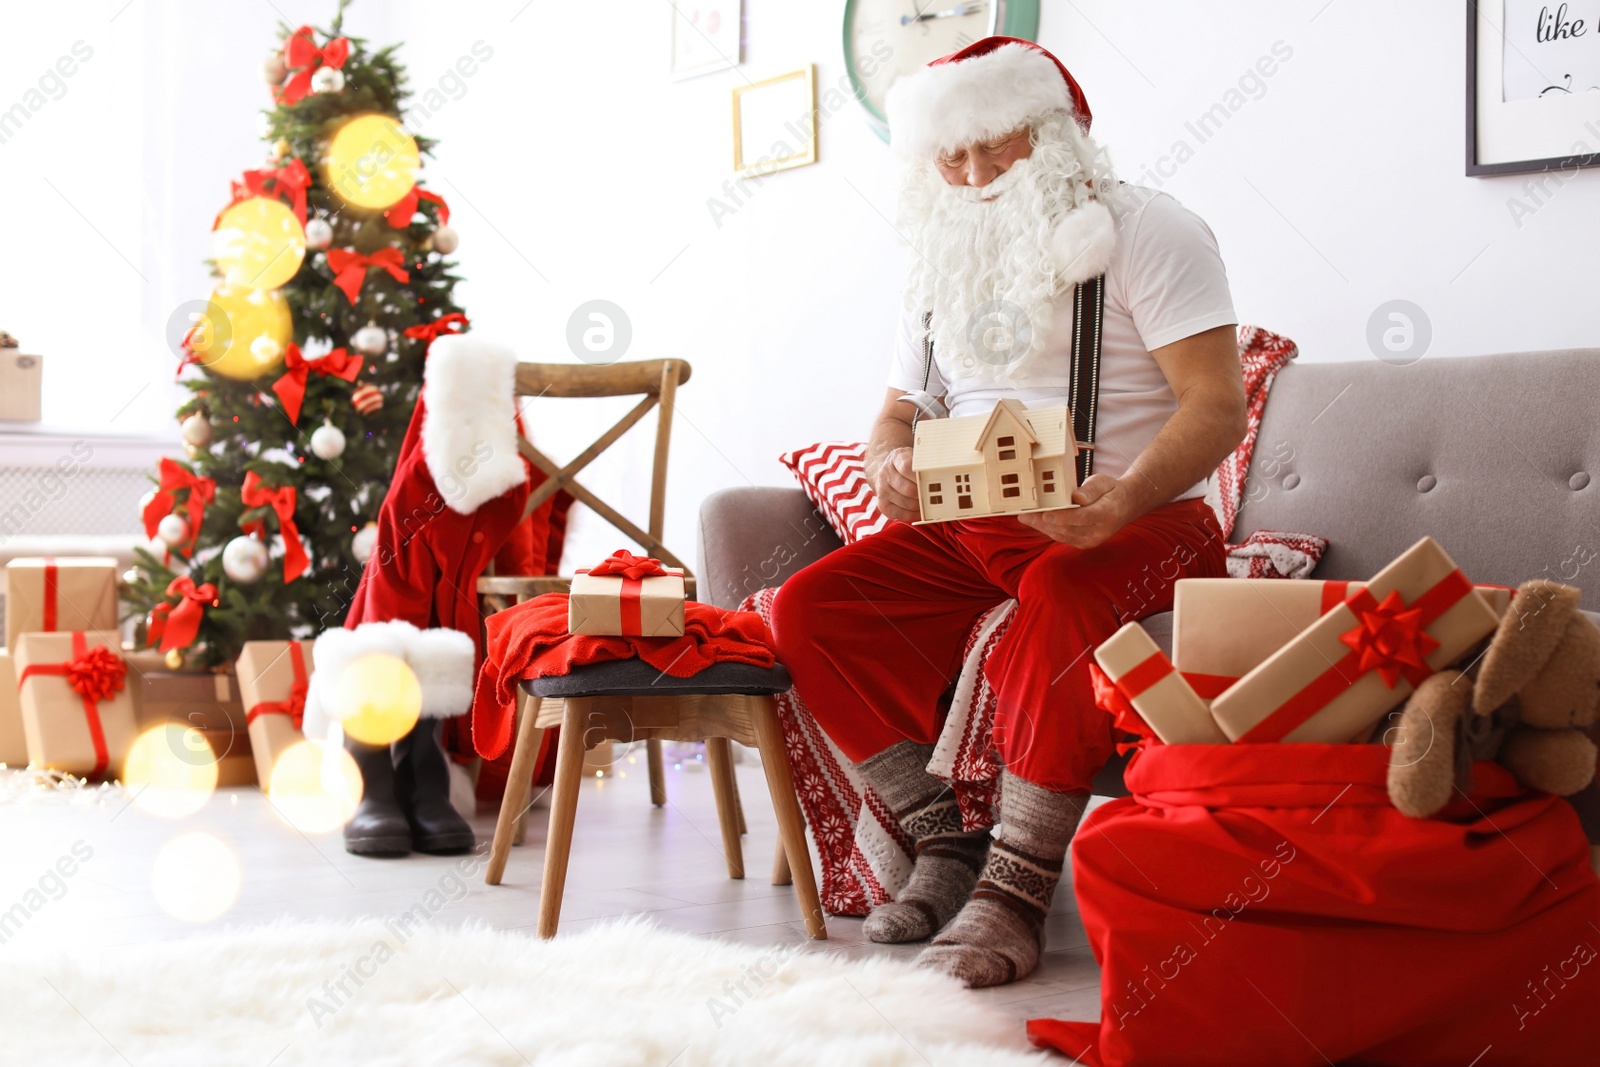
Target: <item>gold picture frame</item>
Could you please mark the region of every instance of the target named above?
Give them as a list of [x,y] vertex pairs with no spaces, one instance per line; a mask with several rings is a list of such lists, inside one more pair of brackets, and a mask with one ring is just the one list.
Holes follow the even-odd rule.
[[[735,174],[741,178],[753,178],[814,163],[818,160],[815,67],[809,64],[800,69],[735,88],[732,92],[733,158]],[[747,157],[746,146],[752,146],[752,154],[760,150],[753,146],[765,146],[765,155]]]

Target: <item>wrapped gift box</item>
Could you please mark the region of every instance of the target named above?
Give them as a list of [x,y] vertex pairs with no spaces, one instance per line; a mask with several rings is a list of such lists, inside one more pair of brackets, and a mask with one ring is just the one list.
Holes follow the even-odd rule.
[[1218,726],[1207,707],[1139,623],[1129,622],[1094,650],[1095,659],[1118,690],[1160,740],[1168,744],[1227,743],[1229,739]]
[[246,725],[244,708],[232,673],[203,670],[170,671],[159,653],[146,651],[125,652],[124,657],[129,666],[128,683],[134,693],[136,715],[141,731],[164,721],[173,721],[208,731],[244,733]]
[[24,633],[116,630],[117,626],[116,561],[109,557],[20,557],[10,561],[6,568],[6,648],[14,653],[19,637]]
[[256,777],[264,790],[270,785],[272,766],[287,748],[303,740],[301,725],[308,682],[314,668],[311,643],[294,641],[252,641],[245,644],[235,665],[235,673],[246,714],[250,747],[254,757]]
[[[1344,599],[1366,588],[1364,582],[1222,578],[1218,579],[1181,579],[1176,583],[1173,622],[1172,662],[1202,699],[1211,700],[1271,656]],[[1477,590],[1498,618],[1508,609],[1513,590],[1503,586],[1478,585]]]
[[1334,607],[1216,698],[1211,707],[1213,716],[1231,740],[1249,742],[1302,741],[1341,743],[1364,737],[1387,711],[1401,703],[1426,675],[1449,664],[1494,630],[1499,618],[1436,542],[1426,537],[1373,577],[1362,592]]
[[615,574],[592,574],[587,570],[578,570],[572,579],[569,601],[569,632],[574,634],[617,636],[668,637],[682,636],[684,632],[685,583],[682,571],[663,568],[664,573],[636,578]]
[[[117,776],[138,732],[133,697],[126,684],[126,666],[121,657],[117,634],[111,631],[62,633],[25,633],[19,638],[14,658],[19,687],[22,720],[29,760],[32,764],[86,776]],[[75,678],[84,689],[73,688]]]
[[21,719],[20,702],[13,660],[8,652],[0,649],[0,763],[12,767],[22,767],[28,763],[26,742]]

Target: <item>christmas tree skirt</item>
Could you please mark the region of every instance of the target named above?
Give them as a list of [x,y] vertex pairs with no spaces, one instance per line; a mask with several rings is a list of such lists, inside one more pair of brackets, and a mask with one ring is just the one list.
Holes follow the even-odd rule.
[[812,1065],[837,1063],[1035,1065],[1049,1061],[1026,1049],[1020,1025],[983,1004],[954,981],[893,960],[853,960],[797,942],[771,946],[735,945],[659,929],[632,918],[544,942],[521,932],[452,928],[373,919],[351,924],[290,922],[91,953],[12,952],[0,972],[0,1002],[7,1004],[6,1058],[17,1063],[216,1065],[389,1064],[560,1065]]

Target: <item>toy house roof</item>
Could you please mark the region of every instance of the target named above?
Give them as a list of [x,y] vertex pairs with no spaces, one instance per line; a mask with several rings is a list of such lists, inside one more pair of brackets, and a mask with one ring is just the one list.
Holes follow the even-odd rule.
[[913,471],[942,470],[971,466],[981,463],[983,446],[994,427],[1003,423],[1002,411],[1009,412],[1033,442],[1031,453],[1034,458],[1066,455],[1071,438],[1068,433],[1068,414],[1065,406],[1030,410],[1016,400],[1008,398],[1000,401],[990,413],[951,419],[922,419],[917,422],[913,460]]

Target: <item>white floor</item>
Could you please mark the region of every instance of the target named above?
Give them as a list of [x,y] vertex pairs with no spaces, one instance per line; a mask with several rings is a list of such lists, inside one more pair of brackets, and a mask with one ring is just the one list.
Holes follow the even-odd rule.
[[[27,944],[70,951],[79,946],[137,943],[182,938],[208,927],[168,911],[189,912],[222,893],[216,924],[255,924],[286,915],[305,918],[388,917],[424,904],[441,924],[479,920],[497,928],[534,931],[547,811],[542,801],[533,810],[526,845],[515,848],[502,886],[484,885],[482,861],[467,857],[471,878],[457,875],[464,858],[361,859],[345,853],[338,832],[305,837],[282,820],[255,787],[220,790],[197,814],[173,821],[153,818],[114,793],[84,804],[61,796],[0,802],[0,967],[8,951]],[[669,804],[661,810],[650,806],[642,755],[637,763],[618,762],[615,776],[583,782],[561,930],[574,930],[618,916],[647,913],[663,927],[755,945],[793,944],[853,956],[914,956],[918,946],[877,946],[862,940],[860,919],[829,918],[827,942],[808,941],[791,888],[768,884],[776,829],[760,768],[742,763],[737,769],[750,832],[743,840],[747,879],[728,879],[708,775],[700,764],[668,769]],[[972,993],[1019,1020],[1038,1016],[1098,1018],[1098,973],[1065,883],[1048,922],[1048,952],[1036,974],[1008,987]],[[157,859],[171,840],[196,831],[222,843],[238,868],[237,897],[227,891],[229,856],[221,854],[179,879],[194,878],[198,897],[188,905],[176,904],[158,882]],[[485,849],[494,817],[486,813],[474,822]]]

